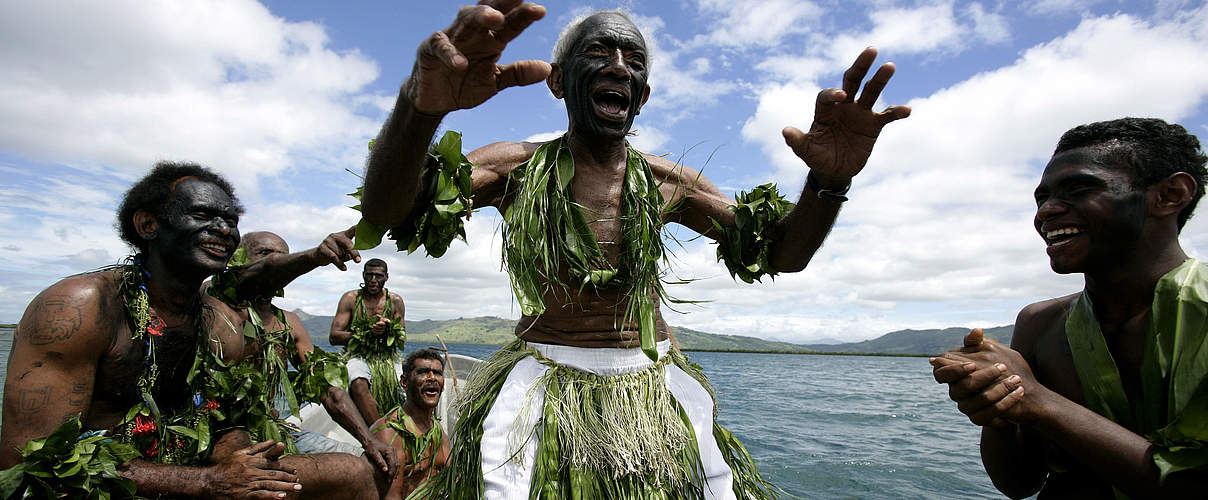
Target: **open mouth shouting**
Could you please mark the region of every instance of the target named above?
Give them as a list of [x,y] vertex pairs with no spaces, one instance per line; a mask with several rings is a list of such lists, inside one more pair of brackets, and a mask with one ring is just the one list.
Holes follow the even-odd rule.
[[420,392],[423,397],[430,400],[439,398],[442,388],[440,384],[433,382],[431,383],[427,383],[422,386]]
[[601,118],[610,121],[623,121],[628,117],[631,101],[629,89],[618,85],[601,85],[592,92],[591,98],[596,114]]

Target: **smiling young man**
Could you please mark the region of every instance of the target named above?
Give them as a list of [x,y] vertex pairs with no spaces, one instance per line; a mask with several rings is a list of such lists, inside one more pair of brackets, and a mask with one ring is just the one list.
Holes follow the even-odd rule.
[[[399,404],[397,393],[398,374],[402,367],[402,355],[405,338],[405,306],[400,296],[385,287],[389,277],[387,263],[375,258],[365,262],[362,273],[363,283],[361,289],[349,291],[342,295],[330,328],[329,341],[332,345],[345,345],[348,351],[349,392],[366,425],[376,422],[383,411],[389,411]],[[396,341],[387,345],[384,340],[393,335]]]
[[[205,279],[224,269],[240,241],[237,224],[243,210],[228,182],[209,170],[189,163],[160,163],[126,193],[118,212],[119,235],[138,252],[126,264],[63,279],[35,297],[18,325],[8,363],[0,453],[0,467],[10,467],[22,461],[21,447],[29,440],[46,436],[63,421],[78,415],[83,431],[105,433],[115,440],[132,445],[139,458],[101,466],[132,480],[140,497],[296,498],[300,495],[326,498],[338,490],[349,498],[376,498],[372,469],[364,459],[344,454],[281,457],[285,447],[271,441],[253,444],[235,416],[242,410],[214,382],[230,367],[252,354],[241,327],[248,315],[201,291]],[[317,253],[295,255],[294,268],[314,267],[326,261]]]
[[443,361],[439,353],[431,349],[420,349],[406,356],[400,380],[408,396],[401,409],[396,409],[372,425],[379,440],[392,446],[400,458],[401,469],[383,500],[402,500],[447,465],[450,449],[448,441],[440,426],[434,419],[436,409],[445,385]]
[[[600,11],[568,24],[553,49],[552,64],[537,60],[496,65],[506,44],[544,14],[544,7],[514,0],[496,0],[462,8],[452,26],[427,38],[369,157],[362,204],[365,223],[395,229],[393,236],[403,242],[416,219],[443,221],[449,206],[433,211],[421,199],[430,198],[424,179],[429,144],[445,113],[477,106],[505,88],[545,81],[552,94],[566,103],[567,134],[546,143],[498,142],[468,153],[472,207],[492,206],[504,213],[503,240],[505,262],[523,315],[516,328],[518,340],[489,359],[465,394],[450,466],[432,481],[435,495],[456,498],[596,497],[739,498],[772,496],[741,443],[715,422],[715,401],[702,373],[669,348],[668,329],[657,308],[664,295],[659,266],[665,255],[661,234],[665,223],[675,222],[722,243],[731,270],[749,281],[768,273],[802,271],[829,232],[852,177],[862,169],[883,126],[910,113],[899,105],[878,113],[871,108],[894,71],[892,63],[881,66],[856,97],[877,53],[867,48],[843,77],[843,88],[820,92],[810,134],[788,126],[782,135],[809,168],[808,180],[796,206],[761,188],[752,192],[749,208],[760,205],[758,220],[738,227],[732,201],[696,170],[631,148],[626,137],[652,90],[648,83],[652,61],[643,35],[624,12]],[[461,165],[460,152],[438,147],[442,165]]]
[[1029,305],[1019,313],[1010,349],[975,332],[966,337],[964,346],[932,360],[936,381],[950,384],[950,396],[973,422],[983,426],[981,451],[984,465],[995,485],[1011,498],[1039,493],[1041,498],[1116,498],[1116,492],[1139,498],[1204,498],[1208,481],[1208,267],[1188,257],[1179,244],[1178,235],[1203,194],[1208,175],[1198,140],[1182,127],[1154,119],[1126,118],[1076,127],[1063,135],[1035,191],[1035,227],[1046,243],[1052,269],[1059,274],[1083,273],[1086,285],[1082,292]]

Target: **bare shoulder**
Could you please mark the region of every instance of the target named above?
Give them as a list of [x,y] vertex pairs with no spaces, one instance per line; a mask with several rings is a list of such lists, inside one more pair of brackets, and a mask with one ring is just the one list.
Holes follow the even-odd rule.
[[506,174],[514,167],[528,160],[533,155],[534,151],[544,143],[530,142],[518,142],[502,141],[485,145],[469,153],[466,158],[478,169],[482,168],[502,174]]
[[359,290],[349,290],[342,295],[339,301],[340,306],[345,306],[350,307],[354,304],[358,291]]
[[124,304],[117,295],[117,273],[113,271],[98,271],[67,277],[52,285],[37,295],[30,303],[17,327],[15,338],[35,347],[64,344],[85,349],[92,349],[102,345],[107,346],[114,337],[115,327],[121,324],[118,320],[124,317]]
[[389,293],[391,300],[397,304],[402,304],[403,300],[399,294],[392,292]]
[[1061,325],[1063,331],[1066,315],[1081,292],[1061,297],[1053,298],[1037,302],[1024,307],[1018,314],[1012,339],[1012,347],[1021,352],[1030,351],[1037,341],[1047,333],[1053,331],[1055,326]]
[[300,335],[306,335],[306,329],[300,317],[294,312],[282,310],[282,314],[286,320],[292,332],[294,332],[295,336]]

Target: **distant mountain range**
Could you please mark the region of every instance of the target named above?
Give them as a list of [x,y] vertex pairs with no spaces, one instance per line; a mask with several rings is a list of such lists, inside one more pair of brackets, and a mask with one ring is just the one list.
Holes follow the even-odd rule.
[[[714,334],[673,326],[672,330],[681,349],[704,351],[774,352],[795,353],[840,353],[896,355],[935,355],[961,345],[968,328],[950,328],[939,330],[902,330],[888,333],[877,338],[861,342],[828,344],[798,344],[768,340],[747,336]],[[451,344],[470,344],[503,345],[514,339],[515,321],[496,317],[477,317],[446,320],[418,320],[405,322],[408,342],[438,343],[436,336]],[[314,316],[296,310],[312,338],[321,344],[326,344],[332,316]],[[1008,344],[1013,331],[1013,325],[985,329],[986,336]]]

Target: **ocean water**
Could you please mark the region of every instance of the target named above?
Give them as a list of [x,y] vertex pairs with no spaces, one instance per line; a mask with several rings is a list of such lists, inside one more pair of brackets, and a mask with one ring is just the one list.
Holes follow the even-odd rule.
[[[793,498],[844,499],[958,499],[1001,498],[982,469],[978,452],[978,428],[961,415],[947,398],[946,389],[932,381],[926,358],[907,358],[726,353],[688,353],[691,359],[702,366],[718,393],[720,422],[744,442],[764,476]],[[12,338],[12,329],[0,329],[0,383],[5,375]],[[449,345],[451,352],[482,358],[494,350],[495,346]],[[408,344],[407,351],[426,346]]]

